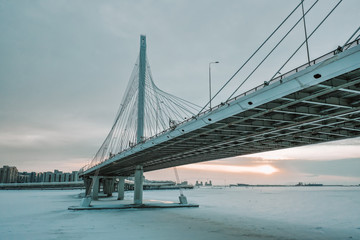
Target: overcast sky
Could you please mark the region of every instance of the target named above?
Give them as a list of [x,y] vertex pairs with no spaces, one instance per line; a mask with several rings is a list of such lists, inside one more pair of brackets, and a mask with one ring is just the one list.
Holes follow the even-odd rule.
[[[16,165],[20,171],[43,171],[57,169],[67,171],[80,169],[95,154],[110,129],[138,54],[140,34],[146,34],[149,60],[155,82],[163,90],[203,106],[208,98],[208,62],[221,61],[212,67],[213,91],[218,90],[300,1],[293,0],[256,0],[196,1],[192,0],[172,1],[67,1],[63,0],[51,1],[12,1],[0,0],[0,165]],[[219,184],[240,182],[263,183],[291,183],[299,181],[331,183],[360,183],[360,139],[353,139],[345,141],[273,152],[182,167],[179,169],[180,177],[191,181],[211,179]],[[359,26],[360,0],[344,0],[309,42],[311,58],[316,58],[343,44]],[[304,33],[301,24],[257,74],[241,90],[249,89],[269,79],[304,39]],[[320,1],[306,19],[309,34],[337,2],[332,0]],[[304,48],[289,64],[283,72],[306,62],[306,52]],[[225,99],[240,82],[242,75],[239,75],[230,86],[215,101],[219,103]],[[171,169],[146,174],[150,178],[159,179],[164,177],[175,178]],[[263,165],[277,169],[273,174],[255,173],[247,167],[257,167]],[[314,1],[304,0],[306,10]],[[231,172],[226,166],[240,167]],[[301,15],[297,13],[288,27]],[[218,166],[219,171],[214,170],[213,165]]]

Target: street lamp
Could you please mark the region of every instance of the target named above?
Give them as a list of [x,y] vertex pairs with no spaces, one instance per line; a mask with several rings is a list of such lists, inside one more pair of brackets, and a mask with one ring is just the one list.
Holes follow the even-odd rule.
[[220,62],[218,61],[214,61],[216,62],[210,62],[209,65],[209,94],[210,102],[209,100],[210,106],[210,111],[212,107],[211,104],[212,97],[211,94],[211,64],[216,64]]

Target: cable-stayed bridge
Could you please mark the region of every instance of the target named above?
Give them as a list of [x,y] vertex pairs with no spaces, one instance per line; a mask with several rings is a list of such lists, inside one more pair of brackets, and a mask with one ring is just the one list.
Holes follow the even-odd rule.
[[[91,192],[91,187],[98,189],[99,176],[104,178],[125,177],[135,174],[135,187],[134,202],[142,204],[142,171],[149,171],[223,158],[344,139],[360,136],[360,36],[351,41],[353,35],[346,44],[285,74],[272,78],[256,88],[241,94],[205,111],[198,106],[161,90],[154,84],[146,54],[146,36],[140,36],[140,52],[114,123],[106,139],[90,164],[82,169],[80,175],[88,182],[87,192]],[[90,183],[90,178],[95,179]]]

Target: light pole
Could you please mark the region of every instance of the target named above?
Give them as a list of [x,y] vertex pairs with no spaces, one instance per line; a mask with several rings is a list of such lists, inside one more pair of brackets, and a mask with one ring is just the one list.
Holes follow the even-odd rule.
[[211,64],[216,64],[220,62],[218,61],[214,61],[216,62],[210,62],[209,65],[209,96],[210,102],[209,100],[210,106],[210,111],[212,107],[211,104],[211,98],[212,100],[211,91]]

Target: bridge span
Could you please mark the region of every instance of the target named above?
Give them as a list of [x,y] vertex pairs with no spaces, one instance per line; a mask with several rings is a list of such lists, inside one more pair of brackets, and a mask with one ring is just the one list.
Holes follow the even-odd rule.
[[165,131],[142,141],[130,148],[113,156],[105,161],[82,172],[82,177],[91,176],[97,174],[104,176],[129,176],[133,174],[137,165],[141,165],[144,171],[150,171],[187,164],[261,152],[356,137],[360,136],[360,51],[359,40],[351,43],[351,48],[345,51],[335,50],[315,60],[296,69],[230,100],[180,123]]

